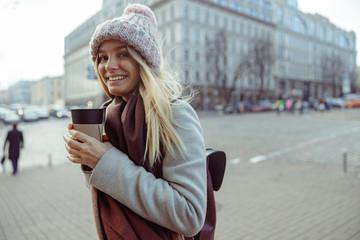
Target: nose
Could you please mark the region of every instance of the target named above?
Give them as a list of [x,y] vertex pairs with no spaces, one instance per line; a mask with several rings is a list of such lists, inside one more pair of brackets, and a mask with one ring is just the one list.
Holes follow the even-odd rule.
[[116,69],[118,65],[116,61],[115,62],[114,58],[109,57],[109,58],[105,66],[105,70],[109,71],[110,70]]

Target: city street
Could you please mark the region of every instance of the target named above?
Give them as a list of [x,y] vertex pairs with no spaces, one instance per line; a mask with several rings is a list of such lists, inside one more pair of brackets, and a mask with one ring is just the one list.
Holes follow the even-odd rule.
[[[216,240],[249,239],[277,239],[317,239],[360,240],[360,109],[350,109],[321,113],[291,114],[283,113],[277,116],[276,112],[238,115],[220,115],[213,113],[199,113],[207,147],[224,150],[227,155],[226,175],[221,189],[215,194],[217,206],[217,215]],[[19,129],[23,131],[25,139],[25,149],[21,154],[19,175],[15,177],[10,176],[10,164],[5,165],[7,172],[0,175],[0,239],[96,239],[92,216],[90,197],[77,166],[67,163],[62,137],[70,120],[51,119],[39,122],[19,124]],[[5,138],[6,131],[12,127],[0,124],[0,138]],[[344,155],[346,155],[347,173],[343,169]]]

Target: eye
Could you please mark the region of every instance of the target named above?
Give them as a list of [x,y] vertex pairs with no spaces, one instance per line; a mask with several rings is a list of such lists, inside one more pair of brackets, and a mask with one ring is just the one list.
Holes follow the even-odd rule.
[[107,60],[108,59],[107,56],[99,55],[98,59],[99,57],[99,62],[103,62]]
[[122,58],[126,58],[130,57],[130,54],[127,52],[122,52],[118,54],[118,57]]

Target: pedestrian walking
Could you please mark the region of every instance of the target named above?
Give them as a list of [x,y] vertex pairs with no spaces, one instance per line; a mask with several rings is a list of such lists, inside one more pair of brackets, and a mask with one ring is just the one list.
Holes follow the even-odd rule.
[[12,125],[13,129],[7,133],[7,136],[5,140],[4,147],[4,153],[6,149],[7,142],[9,142],[8,154],[8,158],[11,160],[13,169],[13,175],[17,174],[18,168],[18,162],[20,154],[20,148],[24,148],[24,141],[22,132],[17,129],[17,123],[13,122]]
[[280,114],[283,110],[284,112],[285,107],[285,103],[283,99],[281,97],[277,99],[276,104],[277,109],[276,107],[276,109],[278,114]]
[[195,111],[189,104],[181,86],[174,75],[165,69],[156,36],[157,32],[157,23],[154,14],[150,8],[139,4],[129,4],[121,17],[106,21],[97,27],[90,43],[92,60],[100,83],[111,100],[103,104],[106,108],[105,129],[107,141],[101,142],[80,132],[74,130],[72,124],[68,126],[70,133],[64,136],[65,146],[69,154],[68,158],[72,163],[80,164],[92,194],[94,214],[99,239],[149,239],[153,240],[170,239],[186,239],[195,235],[201,230],[205,219],[207,205],[207,194],[206,155],[201,126]]
[[287,98],[289,99],[286,99],[285,104],[286,111],[290,113],[293,113],[293,102],[291,98]]

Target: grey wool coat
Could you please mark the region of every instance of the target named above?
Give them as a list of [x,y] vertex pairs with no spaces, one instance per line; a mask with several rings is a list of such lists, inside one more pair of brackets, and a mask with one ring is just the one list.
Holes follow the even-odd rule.
[[[157,179],[150,173],[146,171],[143,167],[135,165],[125,154],[118,149],[114,147],[105,152],[94,169],[91,171],[83,171],[88,185],[100,190],[123,204],[139,215],[148,220],[185,236],[194,236],[200,231],[204,223],[206,212],[207,195],[206,154],[202,130],[199,120],[195,111],[187,102],[180,100],[172,105],[172,109],[175,121],[174,127],[182,140],[186,148],[184,155],[179,154],[175,157],[168,154],[163,158],[163,179]],[[95,215],[95,222],[99,216]],[[95,213],[97,208],[95,203]]]

